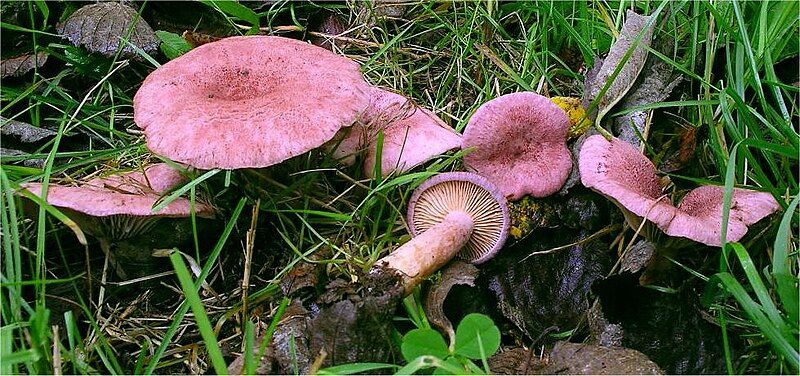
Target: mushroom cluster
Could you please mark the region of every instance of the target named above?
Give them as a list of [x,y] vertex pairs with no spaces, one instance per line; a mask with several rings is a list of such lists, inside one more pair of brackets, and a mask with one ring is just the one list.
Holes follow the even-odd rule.
[[385,136],[381,163],[383,174],[409,169],[439,154],[458,147],[461,137],[432,113],[415,105],[403,96],[374,87],[366,82],[357,63],[323,48],[298,40],[274,36],[247,36],[228,38],[200,46],[160,67],[148,76],[134,97],[134,121],[145,133],[149,150],[178,162],[202,169],[229,169],[269,167],[327,144],[334,148],[333,155],[352,165],[354,153],[367,149],[364,172],[371,173],[375,161],[375,134],[383,129]]
[[[639,227],[638,219],[646,219],[670,236],[683,237],[711,246],[721,246],[721,233],[724,188],[715,186],[702,186],[687,193],[677,207],[673,205],[667,195],[662,193],[660,180],[656,174],[655,166],[641,153],[631,145],[618,139],[606,140],[602,135],[595,135],[586,139],[580,151],[579,166],[582,183],[607,197],[623,210],[629,223],[634,227]],[[726,241],[739,241],[745,234],[749,226],[779,209],[779,205],[772,194],[736,188],[733,191],[726,235]]]

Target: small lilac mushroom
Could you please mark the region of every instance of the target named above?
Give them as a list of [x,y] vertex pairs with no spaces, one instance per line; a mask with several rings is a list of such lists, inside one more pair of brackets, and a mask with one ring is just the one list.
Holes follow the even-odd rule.
[[461,147],[476,149],[464,157],[464,164],[496,185],[505,196],[512,200],[517,200],[528,194],[534,197],[544,197],[556,192],[562,187],[569,175],[572,165],[570,153],[566,146],[566,135],[570,124],[565,112],[547,98],[532,92],[520,92],[501,96],[483,104],[470,119],[465,129]]
[[509,215],[506,199],[488,180],[476,174],[465,172],[452,172],[439,174],[423,183],[412,195],[407,213],[408,223],[414,238],[397,249],[389,255],[378,261],[377,265],[384,266],[398,271],[402,274],[405,292],[409,293],[415,285],[432,274],[455,256],[476,264],[489,260],[503,245],[508,235]]
[[[712,186],[701,186],[689,192],[677,207],[673,206],[668,197],[661,192],[661,185],[654,165],[646,157],[630,144],[615,138],[609,141],[599,134],[586,139],[580,152],[579,165],[582,183],[607,197],[620,207],[626,215],[626,219],[631,226],[638,226],[637,218],[645,218],[652,222],[669,236],[684,237],[711,246],[720,246],[723,201],[724,191],[722,187]],[[779,205],[771,194],[738,188],[733,191],[726,237],[727,241],[738,241],[747,233],[747,226],[755,223],[778,209]]]
[[404,172],[437,156],[450,150],[460,148],[461,136],[429,110],[420,107],[404,96],[378,88],[372,88],[370,105],[361,117],[360,122],[344,131],[349,132],[339,143],[332,155],[347,164],[355,163],[354,155],[361,150],[366,150],[364,165],[364,173],[371,177],[376,163],[377,136],[379,131],[384,131],[381,159],[381,174],[386,176],[394,172]]
[[[211,206],[201,203],[192,204],[187,198],[177,198],[155,214],[151,209],[166,191],[185,181],[178,171],[163,163],[147,166],[144,172],[134,171],[90,180],[78,186],[70,186],[48,185],[46,202],[65,213],[87,232],[97,237],[104,252],[109,255],[110,243],[146,233],[151,230],[164,218],[182,218],[189,217],[193,210],[198,217],[211,218],[215,215]],[[22,186],[35,195],[41,195],[42,183],[27,183]]]
[[[703,186],[694,189],[685,195],[678,206],[678,213],[670,223],[663,230],[668,236],[684,237],[711,246],[721,246],[721,234],[724,188],[717,186]],[[739,241],[746,233],[749,226],[778,210],[780,206],[773,196],[768,193],[736,188],[733,191],[727,227],[726,240],[733,242]]]
[[357,63],[319,47],[297,40],[273,36],[248,36],[228,38],[200,46],[158,68],[147,77],[134,97],[134,121],[144,131],[150,150],[173,160],[202,169],[220,168],[227,169],[268,167],[316,148],[332,139],[341,128],[351,126],[368,107],[370,85],[364,80]]

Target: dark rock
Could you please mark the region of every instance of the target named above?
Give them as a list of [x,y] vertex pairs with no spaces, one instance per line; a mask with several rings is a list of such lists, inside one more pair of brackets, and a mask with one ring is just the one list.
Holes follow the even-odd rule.
[[[606,242],[600,238],[569,246],[593,234],[608,222],[608,202],[590,194],[582,194],[566,199],[555,197],[548,200],[557,207],[559,228],[540,228],[533,231],[531,235],[501,251],[495,258],[481,267],[483,276],[478,280],[498,301],[502,313],[532,339],[537,338],[547,327],[556,326],[560,332],[575,328],[589,307],[589,288],[593,282],[604,277],[612,268],[614,260]],[[530,256],[534,252],[545,251],[549,253]],[[557,247],[565,248],[548,251]]]
[[663,374],[662,370],[653,362],[640,352],[622,347],[607,347],[595,345],[564,342],[557,342],[550,354],[548,367],[543,370],[542,374],[550,374],[611,375],[620,375],[624,374],[645,375]]

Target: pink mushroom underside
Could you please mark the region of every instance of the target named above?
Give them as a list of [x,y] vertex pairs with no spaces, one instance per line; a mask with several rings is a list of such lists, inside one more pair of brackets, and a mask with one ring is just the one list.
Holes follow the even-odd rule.
[[462,148],[475,148],[463,158],[465,165],[491,181],[508,197],[513,200],[529,195],[536,197],[544,197],[557,191],[568,178],[572,163],[569,151],[566,147],[566,133],[569,126],[569,121],[565,113],[547,98],[531,92],[520,92],[501,96],[482,105],[469,120],[462,141]]
[[[667,235],[685,237],[712,246],[720,246],[724,188],[716,186],[702,186],[691,191],[685,196],[678,207],[678,213],[668,226],[662,228]],[[727,227],[726,240],[733,242],[738,241],[747,233],[748,226],[776,211],[780,206],[771,194],[742,189],[734,189]]]
[[669,225],[676,213],[676,209],[661,191],[661,185],[654,166],[647,158],[631,145],[618,139],[614,139],[610,142],[600,135],[595,135],[586,139],[579,154],[579,169],[583,185],[611,198],[619,205],[640,217],[645,217],[660,227]]
[[316,148],[332,138],[342,127],[351,125],[369,104],[369,86],[364,80],[356,63],[318,47],[294,39],[266,36],[234,37],[201,46],[166,64],[149,75],[134,98],[135,122],[145,131],[149,148],[156,153],[199,168],[225,168],[266,167]]

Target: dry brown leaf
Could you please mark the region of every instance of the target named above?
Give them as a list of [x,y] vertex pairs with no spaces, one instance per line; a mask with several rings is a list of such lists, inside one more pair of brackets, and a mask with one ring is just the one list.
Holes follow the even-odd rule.
[[25,55],[0,61],[0,77],[4,78],[21,76],[36,68],[40,68],[46,63],[48,55],[42,52],[34,54]]
[[131,44],[149,53],[155,51],[159,45],[159,41],[151,27],[138,15],[136,10],[124,4],[112,2],[103,2],[85,6],[79,9],[58,26],[57,30],[75,46],[82,46],[91,52],[112,56],[120,49],[122,58],[130,58],[138,56]]
[[[619,38],[612,46],[589,90],[590,98],[597,98],[604,87],[613,78],[606,91],[600,99],[597,106],[598,110],[596,124],[600,124],[602,119],[614,105],[621,100],[634,84],[647,59],[648,52],[645,47],[650,45],[653,32],[653,24],[647,25],[650,20],[650,16],[641,16],[629,10]],[[612,76],[631,47],[634,47],[629,57],[615,77]],[[635,44],[640,33],[642,34],[639,43]]]

